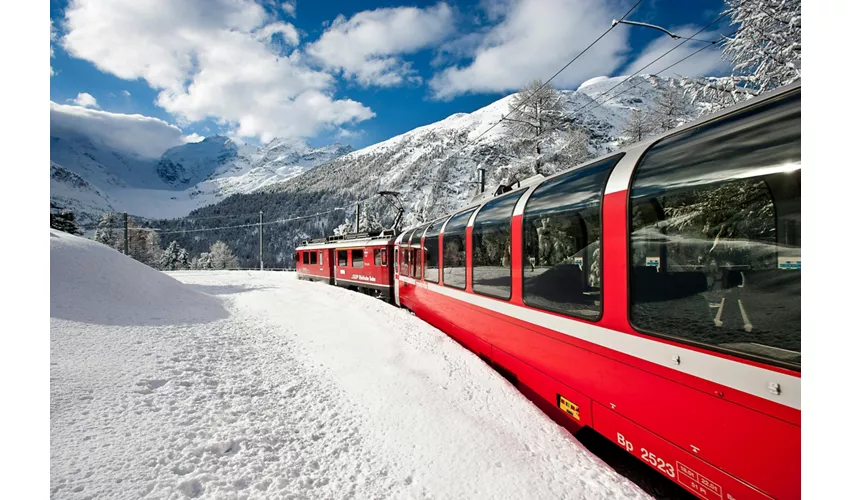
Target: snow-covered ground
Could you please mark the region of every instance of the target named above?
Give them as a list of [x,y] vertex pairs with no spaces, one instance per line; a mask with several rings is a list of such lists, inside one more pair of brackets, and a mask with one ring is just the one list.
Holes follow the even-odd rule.
[[578,499],[647,498],[646,494],[600,461],[475,356],[438,331],[409,314],[373,298],[318,283],[300,282],[290,273],[240,271],[160,273],[96,243],[51,230],[51,498],[563,498]]

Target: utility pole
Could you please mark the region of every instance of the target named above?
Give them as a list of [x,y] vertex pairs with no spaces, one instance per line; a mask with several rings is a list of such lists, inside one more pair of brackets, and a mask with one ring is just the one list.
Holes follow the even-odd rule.
[[360,204],[359,201],[356,205],[356,216],[355,233],[359,233],[360,231]]
[[263,270],[264,266],[263,265],[263,211],[260,211],[260,270]]
[[125,211],[123,214],[124,230],[124,253],[125,255],[129,255],[128,246],[128,215]]

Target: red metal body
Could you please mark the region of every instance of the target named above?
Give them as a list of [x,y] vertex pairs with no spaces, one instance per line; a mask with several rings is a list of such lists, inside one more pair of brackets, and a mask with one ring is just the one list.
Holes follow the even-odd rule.
[[296,248],[296,273],[299,279],[318,281],[326,281],[334,285],[349,288],[358,288],[381,293],[389,301],[392,289],[392,262],[391,243],[388,238],[366,238],[325,242],[324,241],[314,244],[306,243]]

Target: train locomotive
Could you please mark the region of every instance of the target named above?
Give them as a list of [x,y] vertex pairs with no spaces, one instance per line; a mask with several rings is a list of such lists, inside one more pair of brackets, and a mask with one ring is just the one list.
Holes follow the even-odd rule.
[[791,499],[801,496],[801,205],[801,88],[798,82],[564,172],[503,188],[437,220],[401,231],[322,238],[305,242],[296,249],[298,277],[362,290],[413,312],[527,388],[566,417],[571,432],[588,426],[698,497],[706,500]]

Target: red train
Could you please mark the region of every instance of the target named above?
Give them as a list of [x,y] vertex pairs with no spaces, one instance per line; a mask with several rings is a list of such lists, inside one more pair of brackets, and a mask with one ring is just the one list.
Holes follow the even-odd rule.
[[[385,235],[299,246],[298,276],[373,289],[435,326],[564,413],[573,431],[589,426],[697,496],[707,500],[788,499],[801,497],[801,372],[800,283],[801,89],[798,83],[546,179],[521,184],[495,196],[387,239]],[[325,263],[334,249],[331,267],[315,263],[311,251],[324,252]],[[381,250],[381,265],[367,256]],[[388,267],[383,252],[394,258]]]

